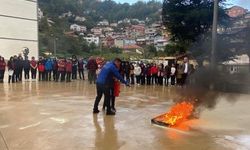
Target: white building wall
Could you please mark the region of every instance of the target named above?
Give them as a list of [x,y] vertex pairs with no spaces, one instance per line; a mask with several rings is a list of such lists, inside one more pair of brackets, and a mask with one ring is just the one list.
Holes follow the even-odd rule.
[[24,47],[28,47],[30,51],[29,56],[29,57],[34,56],[37,58],[39,53],[38,52],[38,30],[37,1],[35,0],[0,0],[0,55],[6,58],[7,60],[11,56],[20,54],[24,48]]

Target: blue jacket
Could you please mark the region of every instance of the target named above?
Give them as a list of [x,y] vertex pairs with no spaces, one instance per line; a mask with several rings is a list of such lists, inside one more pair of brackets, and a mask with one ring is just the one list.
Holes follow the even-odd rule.
[[53,61],[49,59],[45,62],[45,70],[48,71],[52,70],[53,68]]
[[123,78],[119,72],[119,71],[116,67],[114,63],[115,62],[109,62],[105,64],[102,69],[99,75],[98,76],[97,80],[97,84],[101,84],[109,86],[113,86],[114,81],[113,77],[114,77],[121,81],[122,83],[127,84],[127,83]]

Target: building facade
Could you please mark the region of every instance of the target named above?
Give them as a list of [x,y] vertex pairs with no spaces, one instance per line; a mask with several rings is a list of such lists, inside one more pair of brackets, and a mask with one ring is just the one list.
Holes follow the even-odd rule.
[[248,12],[248,10],[238,6],[234,6],[230,8],[229,8],[227,12],[228,15],[233,18],[238,17],[240,17],[244,15]]
[[100,42],[100,38],[96,36],[92,35],[89,35],[83,38],[90,44],[93,43],[97,46],[99,46]]
[[17,55],[21,53],[22,53],[23,49],[28,48],[29,48],[29,58],[32,56],[38,57],[38,13],[37,0],[1,0],[0,11],[0,55],[9,60],[10,56]]

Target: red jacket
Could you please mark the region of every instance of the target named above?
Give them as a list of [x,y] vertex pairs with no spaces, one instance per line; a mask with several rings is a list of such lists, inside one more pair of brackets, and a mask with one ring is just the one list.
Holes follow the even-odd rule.
[[156,66],[152,66],[151,69],[151,73],[153,74],[157,74],[158,72],[158,68]]
[[64,60],[63,62],[62,60],[58,62],[58,71],[65,71],[66,64]]
[[30,63],[30,65],[34,68],[32,69],[36,69],[35,66],[36,68],[37,62],[35,60],[31,60]]
[[90,59],[87,64],[87,69],[91,71],[96,71],[98,68],[98,66],[95,59]]
[[119,96],[120,92],[120,82],[118,81],[114,81],[114,96],[117,97]]
[[41,63],[39,63],[38,66],[38,71],[40,72],[44,72],[45,70],[45,66]]
[[4,60],[2,61],[0,61],[0,70],[5,70],[6,66],[6,64]]
[[66,65],[66,72],[72,72],[72,63],[71,62],[67,62]]

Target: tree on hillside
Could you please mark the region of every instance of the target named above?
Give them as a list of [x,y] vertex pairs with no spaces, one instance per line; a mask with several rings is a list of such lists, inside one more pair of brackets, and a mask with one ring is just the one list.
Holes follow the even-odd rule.
[[[171,34],[172,35],[172,39],[171,40],[176,43],[180,46],[186,49],[190,46],[190,44],[196,41],[198,37],[203,37],[200,35],[202,35],[208,32],[211,28],[213,20],[213,0],[164,0],[163,4],[163,8],[162,15],[163,22],[167,29]],[[219,13],[219,22],[222,26],[225,22],[226,24],[227,16],[224,9],[224,3],[222,3],[226,0],[219,0],[220,4]]]

